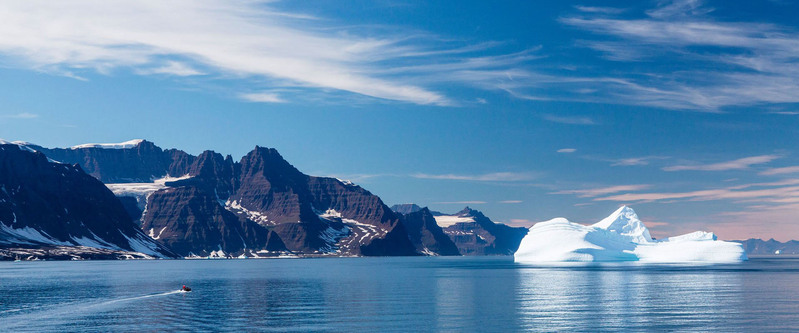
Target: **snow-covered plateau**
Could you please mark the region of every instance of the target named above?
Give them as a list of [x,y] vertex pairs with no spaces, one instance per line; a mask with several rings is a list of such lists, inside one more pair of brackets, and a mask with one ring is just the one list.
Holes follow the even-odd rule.
[[608,217],[597,223],[589,226],[571,222],[564,218],[557,218],[544,222],[539,222],[529,229],[529,233],[524,237],[514,257],[516,262],[525,263],[602,262],[636,262],[648,264],[663,264],[680,263],[701,264],[734,263],[748,260],[741,244],[717,240],[714,233],[699,231],[679,236],[655,240],[651,238],[649,231],[631,208],[623,206]]

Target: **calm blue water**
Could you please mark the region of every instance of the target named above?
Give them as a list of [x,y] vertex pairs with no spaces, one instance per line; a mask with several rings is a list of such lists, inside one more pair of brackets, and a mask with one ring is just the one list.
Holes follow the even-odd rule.
[[[509,257],[492,258],[366,258],[258,260],[188,260],[0,263],[0,331],[317,331],[616,331],[620,330],[739,331],[785,331],[799,328],[799,259],[754,259],[741,265],[698,268],[609,266],[565,268],[540,268],[514,264]],[[190,293],[174,292],[184,283],[195,289]]]

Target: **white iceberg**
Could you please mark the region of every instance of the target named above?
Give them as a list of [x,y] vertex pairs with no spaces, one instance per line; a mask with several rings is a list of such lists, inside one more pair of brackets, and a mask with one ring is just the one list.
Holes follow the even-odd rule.
[[630,207],[623,206],[608,217],[593,225],[587,226],[571,222],[564,218],[558,218],[535,224],[521,242],[520,246],[514,257],[515,262],[528,263],[586,262],[635,262],[659,264],[664,263],[734,263],[748,260],[741,244],[717,240],[713,233],[700,231],[678,236],[655,240],[651,238],[649,231]]

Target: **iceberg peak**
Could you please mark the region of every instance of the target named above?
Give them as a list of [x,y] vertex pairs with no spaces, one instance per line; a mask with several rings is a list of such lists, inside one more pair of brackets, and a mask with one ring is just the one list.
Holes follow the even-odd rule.
[[613,213],[599,222],[593,225],[594,227],[611,231],[630,238],[630,240],[636,243],[643,243],[652,241],[649,231],[643,223],[638,217],[634,210],[628,206],[624,205],[619,208]]

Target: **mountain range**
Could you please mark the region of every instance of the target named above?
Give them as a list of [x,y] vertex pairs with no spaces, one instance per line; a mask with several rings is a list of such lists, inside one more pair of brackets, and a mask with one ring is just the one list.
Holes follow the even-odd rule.
[[[517,228],[494,222],[479,211],[467,207],[454,214],[446,214],[413,204],[400,204],[389,208],[378,196],[351,182],[333,178],[306,175],[290,164],[274,149],[257,146],[238,161],[210,150],[195,156],[177,149],[163,149],[146,140],[135,140],[114,144],[87,144],[66,148],[46,148],[30,143],[0,141],[0,259],[103,259],[233,257],[324,256],[402,256],[513,255],[528,232],[528,228]],[[749,254],[799,254],[799,242],[750,239],[740,242]]]
[[[408,213],[392,211],[378,196],[353,183],[333,178],[309,176],[299,171],[273,149],[258,146],[238,161],[212,151],[206,151],[197,156],[175,149],[165,150],[146,140],[133,140],[117,144],[88,144],[66,148],[47,148],[24,142],[0,142],[2,182],[3,189],[25,188],[25,195],[41,198],[39,202],[20,199],[20,192],[11,191],[0,207],[0,257],[18,256],[37,251],[35,257],[42,257],[41,250],[50,248],[65,252],[83,253],[72,258],[120,256],[139,257],[226,257],[321,256],[375,256],[512,254],[527,230],[494,223],[479,212],[469,209],[459,213],[462,221],[441,227],[446,215],[421,208]],[[55,198],[76,198],[75,191],[83,191],[83,187],[90,188],[93,196],[77,195],[87,202],[75,203]],[[108,253],[93,255],[78,247],[98,244]],[[67,184],[41,180],[50,177],[65,177],[71,181]],[[146,249],[132,245],[131,238],[147,244]],[[16,176],[21,172],[28,172],[27,177]]]

